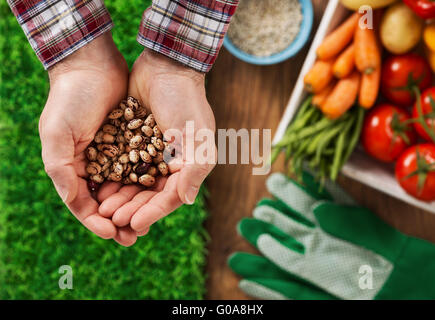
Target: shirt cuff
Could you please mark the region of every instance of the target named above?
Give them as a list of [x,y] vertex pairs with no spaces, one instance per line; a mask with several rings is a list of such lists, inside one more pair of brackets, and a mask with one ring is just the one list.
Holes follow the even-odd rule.
[[32,0],[7,0],[10,6],[37,56],[42,63],[45,69],[47,69],[82,47],[113,27],[113,24],[109,14],[102,0],[46,0],[42,1]]
[[153,0],[152,6],[144,12],[137,40],[141,44],[146,47],[176,60],[201,72],[208,72],[211,68],[218,54],[229,25],[230,20],[236,9],[239,0]]

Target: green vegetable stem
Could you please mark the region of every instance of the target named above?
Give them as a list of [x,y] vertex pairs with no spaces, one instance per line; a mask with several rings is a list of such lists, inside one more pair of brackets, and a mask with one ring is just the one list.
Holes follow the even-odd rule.
[[273,147],[271,161],[274,162],[281,151],[285,152],[286,164],[290,174],[296,175],[297,179],[301,177],[304,165],[314,172],[322,183],[328,178],[334,181],[337,177],[340,170],[350,157],[359,140],[363,122],[365,110],[359,106],[355,106],[338,119],[332,120],[325,117],[322,112],[311,104],[312,96],[309,96],[300,107],[294,119],[287,129],[285,134],[281,141]]

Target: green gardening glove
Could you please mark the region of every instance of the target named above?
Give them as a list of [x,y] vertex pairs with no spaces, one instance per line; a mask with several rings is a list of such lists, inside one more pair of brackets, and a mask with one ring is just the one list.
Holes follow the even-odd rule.
[[304,175],[304,187],[280,174],[274,174],[269,177],[267,184],[268,190],[278,199],[274,200],[262,200],[254,211],[254,219],[244,218],[238,226],[239,233],[262,253],[264,257],[243,253],[235,253],[229,259],[229,266],[244,279],[239,284],[242,290],[253,297],[266,299],[435,299],[435,246],[428,242],[402,234],[385,223],[367,209],[355,206],[350,198],[334,184],[327,184],[325,191],[321,192],[311,176]]

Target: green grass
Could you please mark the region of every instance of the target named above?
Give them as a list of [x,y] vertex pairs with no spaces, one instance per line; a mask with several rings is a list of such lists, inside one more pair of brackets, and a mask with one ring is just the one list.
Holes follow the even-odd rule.
[[[121,247],[111,240],[101,240],[85,229],[65,208],[44,171],[40,156],[41,150],[38,135],[38,119],[48,93],[47,75],[31,49],[23,33],[5,1],[0,1],[0,172],[0,299],[168,299],[172,298],[187,299],[202,299],[205,289],[205,246],[207,235],[202,224],[206,216],[203,190],[193,206],[184,206],[152,227],[148,236],[142,238],[131,248]],[[141,51],[141,47],[135,40],[142,12],[150,1],[146,1],[105,0],[115,24],[114,37],[130,66]],[[60,290],[58,286],[58,268],[66,264],[74,269],[74,290]]]

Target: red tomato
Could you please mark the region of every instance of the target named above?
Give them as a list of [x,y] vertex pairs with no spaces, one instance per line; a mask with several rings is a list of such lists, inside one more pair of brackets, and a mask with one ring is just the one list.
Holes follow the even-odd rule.
[[395,169],[396,178],[400,185],[406,192],[419,199],[426,201],[430,201],[435,200],[435,144],[430,143],[426,143],[413,146],[404,151],[397,161]]
[[379,160],[386,162],[392,162],[410,145],[414,143],[416,139],[416,135],[411,125],[403,123],[410,118],[407,111],[399,107],[389,104],[382,104],[373,108],[365,118],[362,133],[362,143],[367,153]]
[[418,86],[421,91],[429,87],[432,81],[432,73],[429,64],[425,59],[418,55],[410,52],[409,54],[399,55],[389,57],[384,63],[382,69],[381,89],[384,96],[392,102],[404,106],[411,106],[415,100],[414,94],[412,92],[412,86]]
[[[431,87],[422,93],[420,101],[421,101],[422,113],[427,116],[426,121],[425,121],[429,129],[433,131],[433,135],[435,136],[435,87]],[[414,123],[414,127],[418,134],[424,139],[429,141],[434,142],[424,128],[419,122]],[[416,102],[413,109],[412,114],[413,118],[418,118],[419,112],[418,114],[417,102]]]

